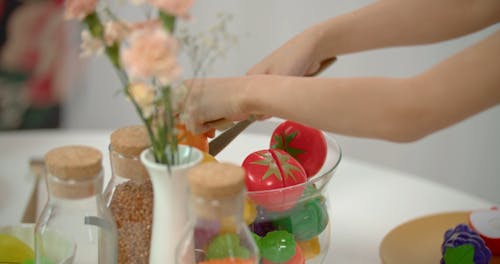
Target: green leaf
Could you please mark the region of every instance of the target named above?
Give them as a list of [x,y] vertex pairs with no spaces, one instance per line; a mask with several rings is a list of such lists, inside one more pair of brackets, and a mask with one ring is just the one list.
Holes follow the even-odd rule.
[[263,159],[256,161],[250,162],[250,164],[262,165],[267,167],[267,169],[265,173],[262,177],[262,181],[273,175],[280,181],[282,181],[282,179],[281,174],[277,165],[273,158],[271,153],[267,152],[265,153],[259,154],[259,156]]
[[447,247],[445,251],[444,258],[445,263],[448,264],[474,264],[474,256],[475,250],[472,244],[465,244],[457,247]]
[[93,37],[96,38],[102,39],[102,38],[104,34],[104,30],[100,20],[96,12],[94,12],[85,17],[84,21]]
[[291,141],[297,136],[298,132],[299,131],[293,131],[292,133],[288,134],[284,133],[285,137],[285,145],[288,146]]
[[277,134],[275,135],[274,136],[274,140],[275,142],[272,146],[271,144],[271,148],[276,149],[286,150],[285,149],[285,147],[283,138],[281,134]]
[[290,163],[289,164],[290,156],[277,152],[275,152],[276,155],[280,163],[283,170],[284,176],[285,178],[289,177],[293,179],[295,181],[297,181],[293,172],[295,171],[300,172],[302,171],[302,169]]
[[159,12],[159,17],[164,27],[167,31],[172,33],[174,31],[175,25],[176,17],[168,14],[162,11]]
[[304,150],[296,148],[290,147],[290,144],[295,137],[297,136],[298,132],[299,131],[293,131],[292,133],[288,134],[284,133],[283,135],[277,133],[274,137],[275,142],[271,147],[271,148],[284,150],[285,151],[294,157],[296,157],[300,154],[304,152]]

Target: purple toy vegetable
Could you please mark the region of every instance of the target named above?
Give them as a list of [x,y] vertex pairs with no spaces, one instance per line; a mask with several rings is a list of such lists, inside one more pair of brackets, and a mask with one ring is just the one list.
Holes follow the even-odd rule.
[[443,256],[441,260],[441,264],[467,263],[476,264],[488,264],[491,258],[491,252],[485,244],[482,238],[466,224],[460,224],[455,227],[446,231],[444,237],[444,241],[441,247],[441,251]]

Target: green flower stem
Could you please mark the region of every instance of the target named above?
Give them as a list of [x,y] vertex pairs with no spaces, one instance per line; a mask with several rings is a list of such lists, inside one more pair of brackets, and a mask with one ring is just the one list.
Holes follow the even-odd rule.
[[[161,137],[159,143],[152,129],[152,118],[145,118],[143,112],[141,108],[133,96],[131,96],[128,90],[128,81],[121,79],[124,86],[123,90],[132,103],[141,120],[144,124],[147,130],[148,135],[150,139],[153,150],[154,158],[155,156],[155,161],[161,163],[166,164],[166,156],[162,142]],[[157,135],[162,135],[161,133]]]
[[[154,156],[156,161],[162,163],[166,163],[166,156],[164,150],[164,146],[162,149],[160,142],[158,142],[151,128],[152,121],[150,119],[146,119],[142,110],[134,98],[130,95],[128,91],[128,87],[130,82],[127,75],[123,70],[119,62],[119,53],[120,51],[118,43],[114,43],[112,46],[106,47],[106,54],[108,58],[111,62],[117,71],[119,78],[122,83],[124,87],[123,89],[125,93],[132,102],[135,109],[146,128],[152,144]],[[88,28],[92,36],[95,38],[103,39],[104,33],[104,28],[101,22],[97,13],[93,12],[87,16],[84,20],[84,22]]]
[[106,47],[105,51],[108,57],[116,69],[121,69],[119,58],[120,47],[119,47],[118,43],[114,43],[113,45],[109,46]]
[[167,137],[167,142],[170,142],[169,146],[170,148],[170,164],[176,164],[179,162],[177,152],[178,154],[177,144],[178,146],[176,127],[175,116],[174,118],[171,102],[171,86],[162,87],[162,94],[163,104],[165,108],[163,114],[163,118]]
[[[167,142],[170,142],[169,146],[170,150],[168,151],[169,155],[169,164],[175,164],[179,163],[178,150],[178,142],[176,130],[176,125],[175,118],[173,114],[171,102],[171,86],[166,86],[162,88],[162,97],[163,103],[165,108],[163,112],[163,119],[167,137]],[[160,10],[158,15],[164,27],[168,32],[173,33],[175,28],[176,17],[166,13]]]
[[[157,157],[158,160],[157,161],[163,164],[169,164],[167,158],[165,151],[165,145],[166,147],[165,141],[160,138],[158,138],[158,141],[156,145],[154,146],[153,147],[154,152]],[[159,135],[164,135],[164,131],[163,126],[162,124],[158,124],[156,128],[156,135],[161,136]]]
[[[120,49],[119,42],[105,48],[105,53],[117,72],[119,78],[122,83],[124,92],[131,101],[135,109],[146,128],[151,141],[154,157],[156,162],[164,164],[170,169],[170,165],[179,163],[178,154],[178,142],[177,138],[175,118],[172,112],[170,86],[161,87],[162,96],[162,100],[165,108],[162,115],[163,122],[159,122],[154,132],[153,129],[153,118],[145,118],[142,109],[134,98],[130,94],[128,89],[130,81],[127,75],[121,67],[119,59]],[[92,36],[99,39],[104,39],[104,28],[100,19],[97,13],[93,12],[86,17],[84,21]],[[164,27],[170,33],[174,32],[176,17],[160,11],[159,15]],[[169,149],[167,152],[167,146]]]

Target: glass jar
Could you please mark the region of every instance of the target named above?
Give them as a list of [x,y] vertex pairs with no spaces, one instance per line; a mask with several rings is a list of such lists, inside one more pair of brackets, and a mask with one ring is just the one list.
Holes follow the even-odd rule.
[[151,232],[153,212],[153,192],[152,185],[147,172],[140,160],[139,156],[142,151],[150,146],[149,138],[146,130],[144,126],[128,126],[116,130],[111,134],[110,139],[109,151],[112,173],[111,178],[106,188],[105,192],[106,202],[112,213],[117,225],[118,231],[118,263],[123,264],[133,263],[137,264],[148,263],[150,250]]
[[[116,263],[117,247],[117,232],[115,223],[109,210],[106,206],[101,194],[103,181],[102,156],[99,150],[85,146],[63,146],[49,151],[45,156],[45,163],[47,167],[47,172],[46,176],[49,198],[35,227],[35,263],[77,263],[81,264],[110,263]],[[54,234],[75,243],[70,255],[64,255],[60,252],[67,252],[67,249],[54,248],[49,243],[53,240]]]
[[188,177],[191,194],[190,203],[190,218],[187,231],[177,246],[176,263],[183,264],[236,263],[243,264],[259,263],[258,249],[248,228],[243,219],[243,210],[245,198],[244,185],[245,170],[241,167],[227,163],[207,162],[196,166],[188,172]]
[[[318,264],[323,263],[330,247],[332,218],[328,191],[328,184],[336,171],[341,160],[342,153],[340,147],[334,138],[325,134],[327,146],[327,156],[325,162],[319,172],[304,183],[283,188],[268,190],[247,192],[247,199],[245,207],[245,220],[249,225],[251,231],[256,234],[263,263],[304,263],[296,260],[301,258],[308,264]],[[296,250],[287,254],[284,250],[284,244],[274,243],[279,240],[292,247],[296,246]],[[297,198],[296,193],[302,194]]]

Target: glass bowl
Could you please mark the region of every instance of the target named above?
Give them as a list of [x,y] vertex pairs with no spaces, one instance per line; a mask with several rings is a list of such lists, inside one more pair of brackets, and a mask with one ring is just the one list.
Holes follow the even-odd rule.
[[[261,237],[272,231],[285,231],[292,234],[298,247],[295,254],[302,254],[308,264],[317,263],[323,263],[330,247],[331,233],[330,229],[332,220],[327,191],[327,187],[341,160],[342,152],[336,140],[330,134],[324,133],[327,144],[327,156],[324,164],[317,174],[309,178],[305,183],[284,188],[262,191],[247,192],[247,201],[245,207],[245,220],[253,232]],[[265,137],[270,136],[273,130],[264,133]],[[263,244],[259,245],[262,251]],[[267,203],[264,207],[262,201]],[[266,254],[272,254],[269,250]],[[270,205],[270,201],[275,204]],[[291,199],[288,197],[296,197]]]
[[[4,250],[0,249],[0,263],[10,263],[14,259],[21,261],[15,263],[34,263],[34,224],[18,224],[20,225],[4,226],[0,227],[0,236],[2,240],[0,243]],[[52,233],[47,237],[49,248],[46,248],[47,255],[45,259],[42,263],[53,264],[60,264],[73,263],[73,259],[75,251],[75,246],[73,242],[69,241],[55,233]],[[1,235],[7,235],[10,237],[3,236]],[[28,251],[32,251],[31,255]]]

